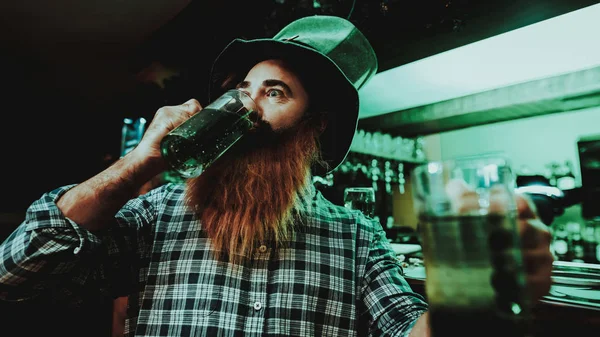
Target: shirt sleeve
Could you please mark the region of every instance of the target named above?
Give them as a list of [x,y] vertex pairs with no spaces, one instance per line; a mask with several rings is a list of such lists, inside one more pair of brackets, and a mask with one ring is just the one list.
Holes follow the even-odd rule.
[[403,270],[393,249],[387,239],[384,231],[378,221],[369,220],[372,228],[372,238],[369,250],[362,287],[362,297],[366,314],[370,324],[369,336],[408,336],[412,328],[420,316],[427,311],[428,306],[423,296],[413,291],[403,276]]
[[[54,296],[69,296],[77,300],[77,294],[83,294],[91,290],[116,296],[126,287],[117,283],[117,275],[126,282],[134,279],[131,273],[132,265],[133,255],[139,254],[140,245],[139,238],[153,217],[151,203],[147,200],[149,196],[132,200],[116,215],[114,224],[110,224],[105,232],[91,232],[81,227],[65,216],[56,205],[56,201],[75,185],[68,185],[45,194],[28,208],[24,221],[0,246],[0,300],[11,301],[20,301],[35,297],[43,293],[52,292]],[[146,206],[143,210],[132,211],[132,204]],[[123,274],[127,267],[127,273]]]

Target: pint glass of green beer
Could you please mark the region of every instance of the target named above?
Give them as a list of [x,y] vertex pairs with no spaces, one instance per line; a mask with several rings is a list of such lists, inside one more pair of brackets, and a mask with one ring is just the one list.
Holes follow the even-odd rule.
[[252,129],[259,116],[254,102],[251,97],[241,90],[233,89],[228,91],[166,135],[161,142],[161,154],[171,168],[184,178],[190,178],[198,176],[241,138],[248,131]]
[[416,167],[412,173],[412,182],[414,205],[419,218],[418,230],[421,238],[426,276],[425,289],[430,308],[430,321],[433,337],[454,336],[529,336],[529,308],[523,264],[520,249],[514,193],[515,179],[508,162],[505,158],[483,157],[459,160],[432,162]]

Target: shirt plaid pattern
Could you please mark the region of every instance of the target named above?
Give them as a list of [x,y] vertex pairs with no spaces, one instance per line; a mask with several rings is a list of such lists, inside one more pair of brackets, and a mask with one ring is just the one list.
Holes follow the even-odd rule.
[[330,203],[314,189],[310,213],[296,229],[294,240],[286,247],[275,249],[267,245],[261,246],[244,265],[233,265],[216,259],[196,216],[183,204],[184,185],[166,184],[129,202],[117,213],[114,226],[102,233],[91,233],[64,217],[54,202],[72,186],[62,187],[44,195],[29,207],[24,223],[16,229],[0,247],[0,298],[6,300],[24,300],[42,291],[51,291],[70,300],[81,299],[86,292],[98,290],[115,297],[129,294],[129,306],[125,332],[129,336],[407,336],[417,318],[427,310],[427,304],[419,294],[413,292],[402,276],[402,270],[380,224],[355,211]]

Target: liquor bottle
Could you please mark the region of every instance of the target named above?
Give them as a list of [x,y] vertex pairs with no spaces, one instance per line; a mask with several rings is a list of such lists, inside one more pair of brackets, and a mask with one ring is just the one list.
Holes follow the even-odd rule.
[[600,263],[600,218],[593,219],[587,220],[582,234],[584,253],[584,262],[589,263],[593,263],[595,264]]
[[569,234],[564,224],[556,224],[553,235],[552,250],[557,260],[564,261],[568,261],[569,259],[568,255],[569,251],[568,234]]
[[546,166],[546,171],[545,175],[548,180],[550,185],[554,187],[557,187],[557,177],[560,175],[559,172],[560,165],[556,162],[552,162],[544,166]]
[[584,245],[582,237],[581,225],[576,222],[570,222],[566,225],[569,232],[570,250],[572,252],[572,256],[571,261],[574,262],[584,262]]
[[573,171],[573,167],[572,162],[567,160],[561,168],[560,174],[556,179],[556,185],[559,189],[564,190],[568,190],[576,188],[576,180]]

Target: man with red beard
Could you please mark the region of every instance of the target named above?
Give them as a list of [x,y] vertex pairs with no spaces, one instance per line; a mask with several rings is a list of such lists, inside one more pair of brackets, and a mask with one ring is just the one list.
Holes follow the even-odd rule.
[[[125,334],[129,336],[226,336],[255,335],[288,336],[421,336],[429,335],[426,300],[410,289],[380,224],[360,213],[330,203],[311,185],[311,176],[335,169],[347,156],[358,119],[358,90],[376,73],[377,61],[369,42],[351,23],[338,17],[313,16],[294,21],[272,39],[234,40],[217,58],[211,73],[210,100],[233,86],[251,95],[263,117],[260,125],[199,176],[181,184],[166,184],[135,198],[140,186],[167,168],[158,147],[164,135],[203,108],[196,100],[159,109],[140,144],[111,167],[81,184],[63,187],[46,194],[29,208],[25,222],[0,247],[0,297],[6,299],[26,299],[42,291],[57,291],[66,288],[72,297],[94,289],[115,296],[130,296]],[[521,221],[530,282],[536,299],[549,290],[551,260],[548,232]],[[453,190],[458,203],[470,194],[459,186]],[[535,217],[526,202],[519,202],[522,216]]]

